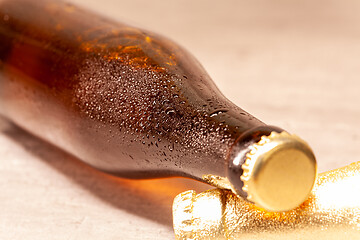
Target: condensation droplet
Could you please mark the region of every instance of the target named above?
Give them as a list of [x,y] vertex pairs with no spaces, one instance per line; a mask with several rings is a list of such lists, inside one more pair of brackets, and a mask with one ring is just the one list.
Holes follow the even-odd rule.
[[208,116],[213,117],[214,117],[220,114],[227,112],[229,110],[218,110],[213,112]]
[[170,115],[174,115],[175,114],[175,110],[172,108],[168,108],[165,110],[166,114]]
[[170,144],[168,147],[170,151],[173,151],[174,149],[174,144]]

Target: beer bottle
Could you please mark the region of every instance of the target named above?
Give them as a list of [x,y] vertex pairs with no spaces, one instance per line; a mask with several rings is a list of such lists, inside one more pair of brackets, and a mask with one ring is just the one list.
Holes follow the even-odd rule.
[[18,125],[39,137],[61,148],[98,169],[117,176],[131,178],[145,178],[179,176],[191,178],[234,191],[238,195],[268,210],[281,211],[291,209],[302,203],[311,191],[316,175],[316,161],[311,149],[304,141],[280,128],[267,125],[232,103],[221,93],[203,68],[193,56],[181,47],[163,36],[111,20],[67,3],[51,0],[0,0],[0,113]]

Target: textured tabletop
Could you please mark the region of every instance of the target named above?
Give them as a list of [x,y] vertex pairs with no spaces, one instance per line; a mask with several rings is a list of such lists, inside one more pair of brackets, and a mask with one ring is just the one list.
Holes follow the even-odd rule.
[[[266,123],[279,126],[302,137],[311,145],[318,159],[320,172],[360,160],[360,60],[360,1],[305,1],[267,0],[251,1],[175,0],[171,1],[151,0],[118,1],[114,0],[72,0],[77,4],[85,6],[104,15],[166,35],[185,47],[197,57],[226,96],[241,107]],[[133,181],[110,177],[97,171],[57,148],[34,137],[1,118],[0,120],[0,240],[97,239],[173,239],[171,207],[173,199],[178,193],[190,189],[201,191],[211,187],[190,180],[174,178],[170,179]]]

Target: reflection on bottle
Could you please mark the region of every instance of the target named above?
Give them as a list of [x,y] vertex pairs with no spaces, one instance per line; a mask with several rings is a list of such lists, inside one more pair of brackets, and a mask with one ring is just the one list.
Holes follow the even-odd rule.
[[342,168],[320,174],[310,197],[296,209],[285,212],[268,212],[239,198],[229,191],[216,189],[197,194],[193,190],[182,193],[175,198],[173,208],[174,228],[177,239],[238,239],[245,240],[252,239],[281,240],[279,239],[293,240],[297,239],[306,240],[314,239],[321,240],[341,239],[345,237],[349,239],[360,239],[360,161]]

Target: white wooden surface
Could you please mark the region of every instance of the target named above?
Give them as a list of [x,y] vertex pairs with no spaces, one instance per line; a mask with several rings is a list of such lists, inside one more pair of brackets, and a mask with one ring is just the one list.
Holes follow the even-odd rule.
[[[277,125],[297,134],[309,142],[318,157],[320,172],[360,160],[360,78],[360,2],[355,0],[337,1],[316,1],[258,0],[254,1],[176,0],[171,1],[151,0],[118,1],[114,0],[72,0],[74,2],[116,19],[144,27],[168,36],[187,48],[200,60],[223,92],[233,101],[251,113],[269,124]],[[133,181],[109,177],[91,168],[64,152],[26,133],[0,118],[0,240],[102,239],[173,239],[171,208],[173,197],[186,189],[204,190],[210,187],[189,180],[176,179]]]

